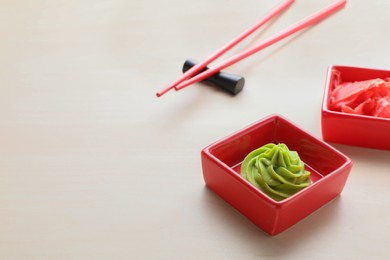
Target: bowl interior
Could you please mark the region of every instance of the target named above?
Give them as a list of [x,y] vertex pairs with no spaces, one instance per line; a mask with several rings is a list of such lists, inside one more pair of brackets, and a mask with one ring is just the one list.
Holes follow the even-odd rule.
[[308,170],[312,172],[311,178],[313,183],[314,182],[333,172],[341,167],[348,160],[336,150],[320,140],[311,136],[299,128],[278,115],[274,115],[247,127],[240,131],[218,142],[209,149],[210,153],[214,155],[217,159],[230,168],[236,173],[240,174],[240,165],[247,154],[256,149],[268,143],[284,143],[292,150],[297,151],[300,157],[305,164]]

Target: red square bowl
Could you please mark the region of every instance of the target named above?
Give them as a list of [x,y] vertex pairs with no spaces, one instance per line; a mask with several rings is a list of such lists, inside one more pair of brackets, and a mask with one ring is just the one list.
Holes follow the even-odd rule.
[[[271,235],[275,235],[290,227],[339,195],[343,189],[352,166],[350,159],[326,143],[310,135],[279,115],[271,115],[247,127],[204,148],[201,153],[203,176],[207,186],[227,202],[239,211],[260,228]],[[305,166],[311,173],[312,184],[282,201],[276,201],[258,189],[240,175],[241,163],[247,154],[268,143],[284,143],[292,150],[297,151]]]
[[325,88],[322,107],[322,134],[325,141],[349,145],[372,148],[390,150],[390,119],[371,116],[351,114],[342,112],[334,111],[330,110],[330,96],[335,86],[336,74],[335,76],[334,70],[336,70],[340,73],[340,77],[343,82],[363,81],[378,78],[383,78],[390,77],[390,71],[374,69],[343,66],[329,66],[327,73],[326,83]]

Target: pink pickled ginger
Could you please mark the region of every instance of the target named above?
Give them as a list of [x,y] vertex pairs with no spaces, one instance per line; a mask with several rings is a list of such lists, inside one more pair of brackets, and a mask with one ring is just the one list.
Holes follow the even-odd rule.
[[352,82],[344,82],[337,85],[331,94],[330,101],[330,108],[333,110],[348,113],[380,117],[390,118],[390,78],[380,79],[378,78],[369,80]]

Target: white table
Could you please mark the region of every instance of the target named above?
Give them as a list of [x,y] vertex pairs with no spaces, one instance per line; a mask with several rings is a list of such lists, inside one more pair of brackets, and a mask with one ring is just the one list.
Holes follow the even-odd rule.
[[[205,146],[270,114],[279,113],[316,137],[321,138],[320,111],[327,67],[333,64],[390,69],[389,50],[390,0],[350,0],[346,8],[319,24],[279,43],[225,70],[244,76],[247,84],[239,95],[232,97],[212,86],[196,84],[180,92],[170,92],[158,99],[154,94],[180,75],[183,62],[188,58],[202,59],[250,26],[281,1],[239,1],[207,0],[189,1],[107,0],[3,1],[0,6],[0,259],[257,259],[262,258],[291,259],[383,259],[389,254],[390,220],[390,152],[342,145],[331,144],[352,159],[354,165],[342,195],[289,229],[274,237],[266,234],[205,187],[201,172],[200,151]],[[224,58],[243,50],[334,1],[297,0],[284,14],[227,54]]]

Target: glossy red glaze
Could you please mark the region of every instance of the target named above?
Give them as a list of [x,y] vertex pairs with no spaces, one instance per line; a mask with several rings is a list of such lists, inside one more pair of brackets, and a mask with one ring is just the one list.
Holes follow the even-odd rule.
[[[223,199],[238,210],[260,228],[271,235],[275,235],[279,233],[293,225],[339,195],[343,189],[352,166],[351,160],[329,145],[305,132],[279,115],[271,115],[225,138],[218,141],[203,149],[201,153],[203,174],[206,185]],[[274,200],[240,176],[240,164],[249,152],[270,142],[277,143],[284,143],[292,150],[297,151],[304,162],[308,170],[312,172],[311,177],[312,184],[287,199],[280,201]]]
[[342,81],[360,81],[373,79],[390,77],[390,71],[384,70],[373,69],[342,66],[330,66],[328,69],[322,107],[322,133],[324,141],[371,148],[390,150],[390,119],[362,115],[350,114],[331,110],[329,104],[330,95],[334,87],[334,76],[331,70],[335,69],[339,71],[341,75]]

